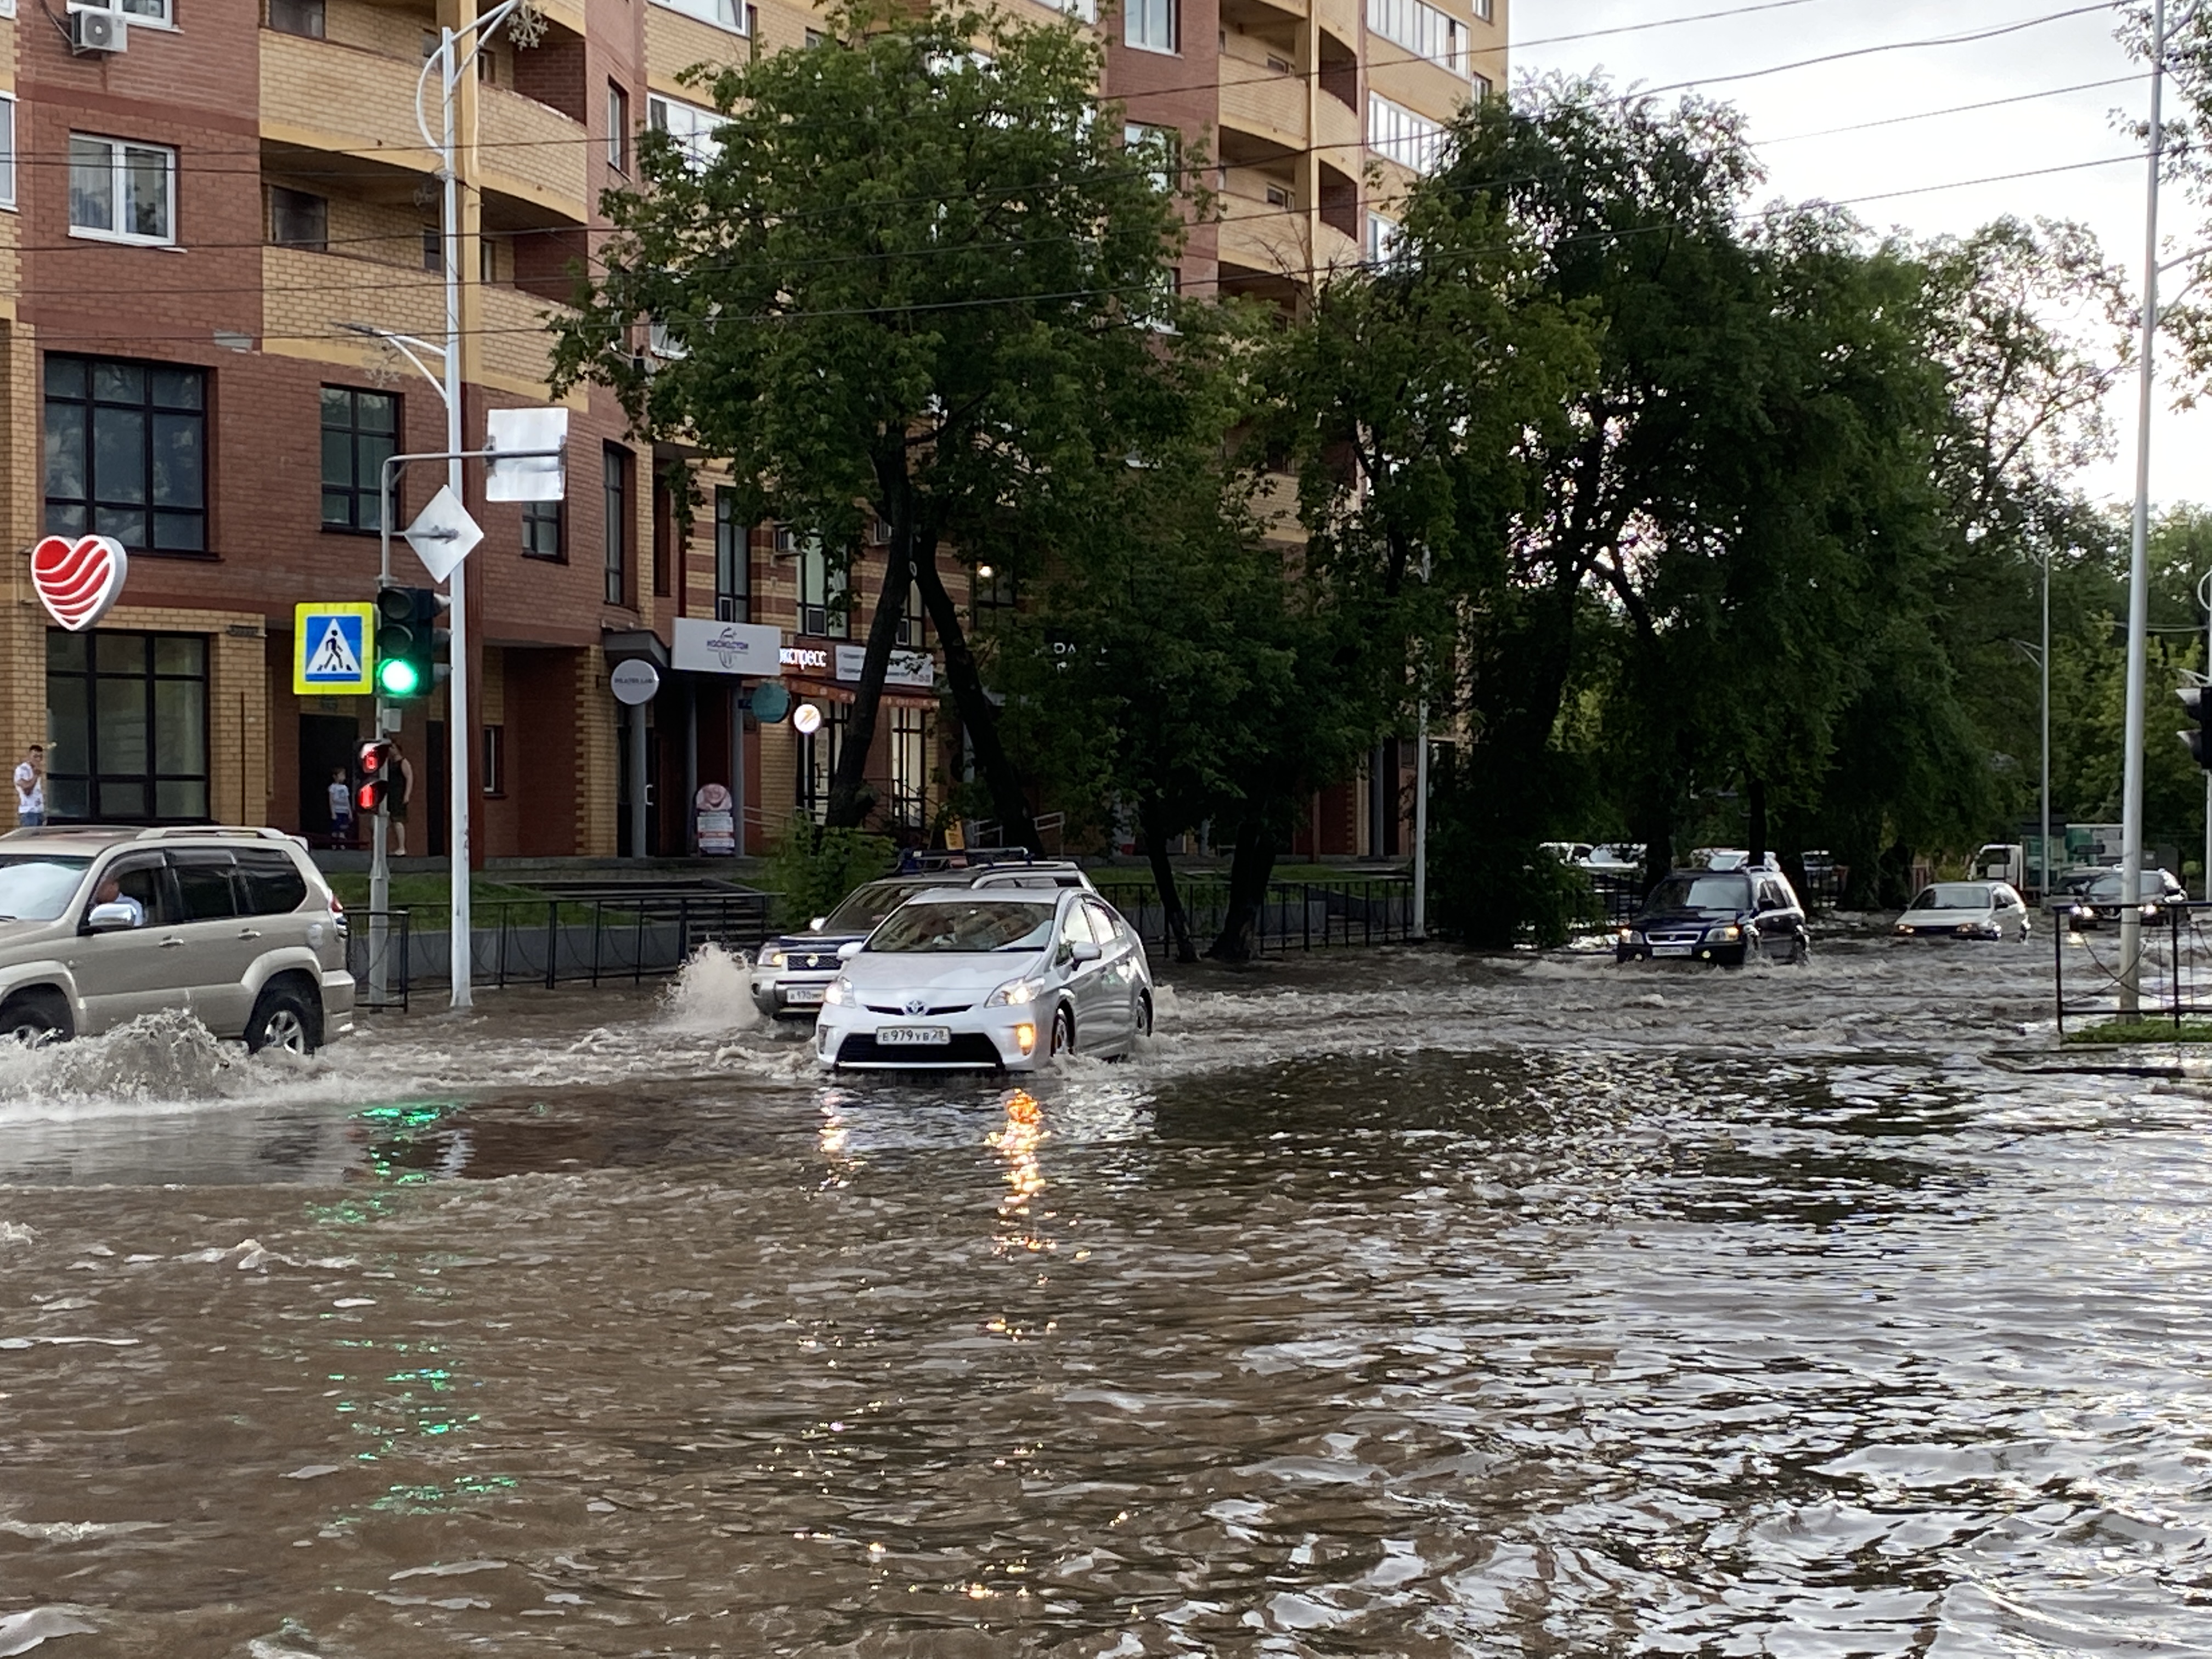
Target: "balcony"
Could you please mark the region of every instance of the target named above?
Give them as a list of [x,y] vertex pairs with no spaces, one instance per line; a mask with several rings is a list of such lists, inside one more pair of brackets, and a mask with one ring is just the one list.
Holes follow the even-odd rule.
[[479,344],[472,377],[503,391],[535,398],[544,397],[551,342],[547,319],[554,314],[568,314],[568,309],[520,289],[495,285],[478,289]]
[[291,247],[267,246],[262,250],[263,349],[271,353],[352,365],[362,360],[365,342],[339,331],[339,324],[361,324],[430,338],[442,337],[445,324],[442,282],[438,275],[404,265]]
[[479,87],[479,177],[484,188],[527,203],[551,219],[581,222],[588,212],[586,172],[589,149],[585,126],[547,105],[505,88],[489,85]]
[[1309,217],[1291,186],[1249,167],[1231,167],[1217,198],[1220,218],[1218,232],[1218,263],[1270,276],[1283,276],[1303,281],[1311,264]]
[[[1234,50],[1245,37],[1231,36],[1231,50],[1221,56],[1219,104],[1221,119],[1261,138],[1285,153],[1304,149],[1307,137],[1307,90],[1303,76],[1269,67],[1264,58],[1248,58]],[[1231,153],[1224,143],[1224,155]]]

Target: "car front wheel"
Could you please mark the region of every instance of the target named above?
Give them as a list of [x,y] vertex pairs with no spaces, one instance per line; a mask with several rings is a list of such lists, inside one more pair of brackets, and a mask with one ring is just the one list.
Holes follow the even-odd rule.
[[272,988],[263,993],[248,1023],[245,1039],[250,1053],[274,1048],[304,1057],[313,1053],[317,1045],[317,1031],[313,1012],[301,994],[285,988]]
[[1072,1054],[1075,1048],[1075,1037],[1073,1017],[1069,1010],[1064,1006],[1055,1010],[1050,1034],[1048,1054],[1055,1056],[1063,1054]]

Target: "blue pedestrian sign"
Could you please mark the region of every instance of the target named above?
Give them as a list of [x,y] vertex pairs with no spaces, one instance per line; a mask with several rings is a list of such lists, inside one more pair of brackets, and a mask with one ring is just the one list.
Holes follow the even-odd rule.
[[295,605],[294,690],[296,695],[371,695],[374,690],[375,608],[372,602],[307,602]]

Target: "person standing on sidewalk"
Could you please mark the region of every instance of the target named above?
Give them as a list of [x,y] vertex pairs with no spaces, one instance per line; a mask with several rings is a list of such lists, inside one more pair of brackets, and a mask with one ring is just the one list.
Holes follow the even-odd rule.
[[331,838],[335,843],[349,845],[353,842],[355,817],[353,797],[345,768],[335,768],[327,790]]
[[28,746],[24,758],[14,770],[14,781],[16,795],[16,821],[20,827],[39,827],[45,823],[44,763],[42,745],[33,743]]
[[414,786],[414,775],[411,763],[405,757],[398,739],[395,735],[390,743],[395,776],[386,802],[391,838],[390,856],[403,857],[406,855],[406,831],[407,812]]

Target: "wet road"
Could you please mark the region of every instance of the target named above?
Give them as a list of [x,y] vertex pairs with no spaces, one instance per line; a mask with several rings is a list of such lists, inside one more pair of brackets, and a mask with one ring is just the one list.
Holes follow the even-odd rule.
[[676,994],[518,995],[460,1023],[417,1015],[305,1066],[248,1061],[178,1024],[0,1060],[0,1653],[210,1656],[679,1655],[2212,1654],[2212,1265],[2203,1091],[2188,1084],[2013,1073],[1984,1060],[2047,1015],[2045,946],[1908,950],[1874,939],[1828,945],[1811,969],[1729,975],[1376,950],[1184,979],[1163,1001],[1162,1035],[1135,1064],[1078,1063],[1030,1085],[821,1083],[794,1042],[755,1028],[727,964],[696,969]]

